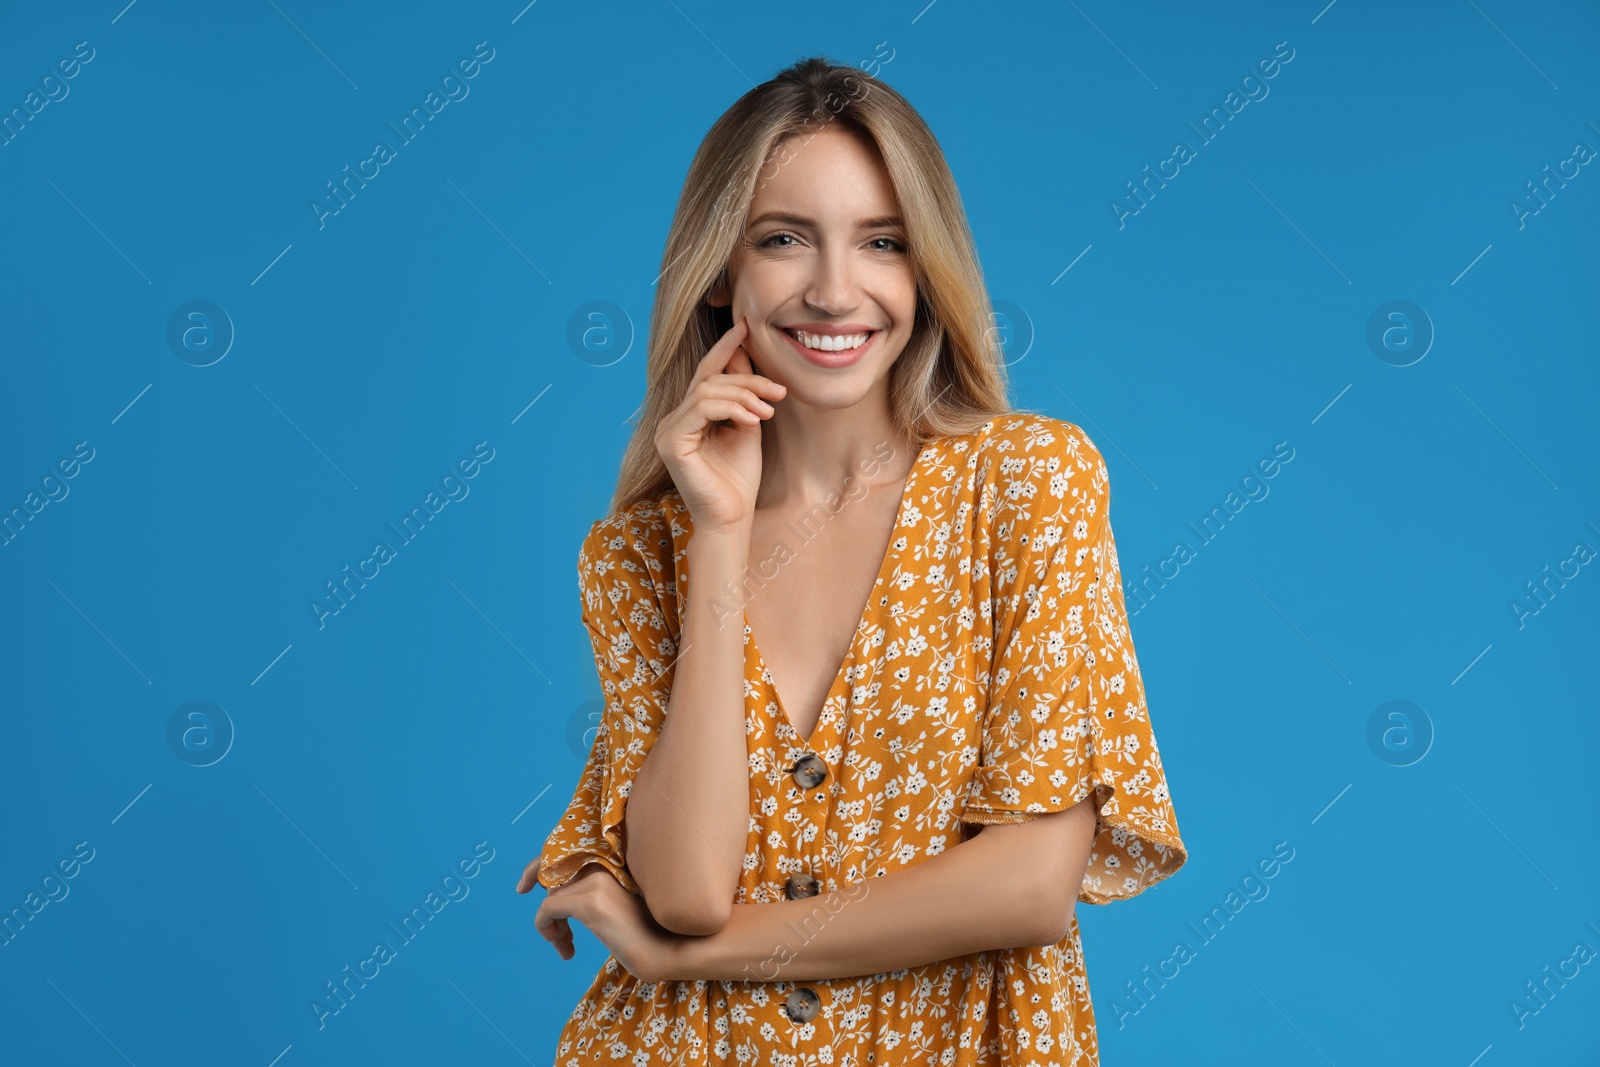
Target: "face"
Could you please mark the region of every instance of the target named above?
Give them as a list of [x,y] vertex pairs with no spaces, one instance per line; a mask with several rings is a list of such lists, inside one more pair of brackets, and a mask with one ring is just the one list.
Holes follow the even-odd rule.
[[729,288],[709,295],[713,305],[730,305],[734,322],[745,316],[751,330],[743,345],[757,372],[788,387],[787,400],[831,408],[853,406],[875,389],[887,389],[887,373],[909,340],[915,320],[916,291],[907,242],[891,180],[873,144],[839,127],[825,127],[814,134],[799,134],[777,148],[764,168],[748,212],[746,228],[728,266]]

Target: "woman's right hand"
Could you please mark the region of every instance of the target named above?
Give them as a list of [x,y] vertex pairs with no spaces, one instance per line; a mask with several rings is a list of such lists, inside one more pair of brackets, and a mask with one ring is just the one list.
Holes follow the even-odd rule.
[[[754,372],[742,343],[748,334],[748,322],[743,317],[709,349],[697,368],[683,402],[660,422],[655,435],[655,445],[688,509],[696,530],[749,528],[761,476],[761,422],[775,411],[765,398],[778,402],[786,393],[786,387]],[[724,419],[732,425],[715,425]]]

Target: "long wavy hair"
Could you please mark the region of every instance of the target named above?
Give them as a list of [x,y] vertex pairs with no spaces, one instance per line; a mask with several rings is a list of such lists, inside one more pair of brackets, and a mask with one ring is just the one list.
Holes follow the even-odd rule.
[[656,428],[685,398],[697,363],[729,326],[705,300],[716,284],[724,280],[758,183],[773,177],[771,159],[787,140],[833,124],[869,139],[877,147],[899,201],[918,295],[912,336],[889,372],[890,419],[911,441],[922,442],[933,436],[971,432],[990,419],[1010,411],[1005,370],[978,256],[955,181],[936,138],[919,114],[897,91],[860,69],[813,57],[799,61],[741,96],[711,127],[690,164],[667,239],[649,328],[646,393],[631,440],[623,456],[611,506],[612,513],[675,487],[654,443]]

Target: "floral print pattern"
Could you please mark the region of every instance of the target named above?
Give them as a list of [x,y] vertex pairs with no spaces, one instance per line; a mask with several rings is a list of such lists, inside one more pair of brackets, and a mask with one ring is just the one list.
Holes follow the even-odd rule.
[[[1100,814],[1079,901],[1096,905],[1130,897],[1177,871],[1187,859],[1150,721],[1127,618],[1109,515],[1110,494],[1104,458],[1079,426],[1044,415],[1014,411],[967,434],[935,437],[924,444],[911,469],[885,559],[840,672],[809,741],[792,728],[745,626],[745,700],[752,818],[736,903],[781,902],[789,876],[810,873],[828,893],[926,861],[972,836],[978,824],[1015,822],[1066,809],[1093,793]],[[637,1067],[731,1064],[740,1067],[871,1067],[913,1063],[959,1067],[1087,1067],[1098,1063],[1098,1042],[1076,916],[1067,935],[1054,946],[987,951],[869,976],[803,981],[640,981],[609,957],[561,1031],[556,1067],[615,1062]],[[693,527],[681,497],[673,490],[595,522],[577,557],[584,615],[606,701],[602,721],[571,803],[542,848],[539,882],[555,889],[588,863],[600,863],[632,893],[640,890],[624,864],[624,812],[629,789],[665,717],[689,581],[686,551]],[[799,787],[788,769],[810,752],[824,761],[828,774],[814,790]],[[821,1010],[802,1024],[785,1012],[787,994],[801,986],[817,993]]]

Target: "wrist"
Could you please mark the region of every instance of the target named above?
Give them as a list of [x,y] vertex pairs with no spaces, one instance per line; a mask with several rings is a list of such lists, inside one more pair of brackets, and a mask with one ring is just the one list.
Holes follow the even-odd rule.
[[702,938],[686,935],[673,934],[665,938],[659,952],[655,980],[660,982],[693,981],[695,973],[695,947]]
[[693,552],[697,544],[702,547],[713,546],[719,550],[731,545],[747,545],[751,538],[753,529],[753,520],[747,519],[734,524],[698,527],[694,529],[688,543],[688,550]]

